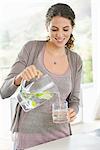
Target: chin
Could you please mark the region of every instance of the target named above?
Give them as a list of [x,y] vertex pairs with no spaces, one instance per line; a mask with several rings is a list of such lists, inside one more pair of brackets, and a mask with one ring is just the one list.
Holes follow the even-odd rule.
[[65,46],[65,45],[67,42],[67,40],[63,40],[63,42],[58,42],[57,40],[53,39],[52,41],[55,46],[60,48]]
[[65,46],[66,43],[64,42],[65,43],[61,43],[55,42],[54,45],[55,43],[56,47],[60,48]]

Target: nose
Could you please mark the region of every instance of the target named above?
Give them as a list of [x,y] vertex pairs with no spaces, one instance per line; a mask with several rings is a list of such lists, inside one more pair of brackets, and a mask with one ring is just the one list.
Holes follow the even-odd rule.
[[58,31],[56,35],[58,38],[62,38],[64,35],[62,31]]

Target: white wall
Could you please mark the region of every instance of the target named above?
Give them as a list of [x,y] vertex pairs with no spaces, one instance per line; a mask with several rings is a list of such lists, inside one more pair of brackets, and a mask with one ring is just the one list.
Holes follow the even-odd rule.
[[99,67],[100,61],[100,15],[99,17],[100,12],[100,8],[98,0],[91,0],[92,16],[92,38],[93,54],[93,79],[94,81],[92,85],[87,85],[89,86],[85,85],[83,87],[83,101],[84,111],[83,115],[84,121],[92,121],[94,118],[98,104],[100,105],[100,97],[99,99],[100,95],[100,65]]
[[100,60],[100,6],[98,2],[98,0],[92,0],[92,31],[93,47],[93,69],[94,81],[96,88],[97,93],[100,92],[99,88],[100,86],[100,66],[99,68]]

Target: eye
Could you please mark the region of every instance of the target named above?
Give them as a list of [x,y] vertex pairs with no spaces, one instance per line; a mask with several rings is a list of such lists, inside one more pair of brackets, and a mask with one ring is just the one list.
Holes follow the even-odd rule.
[[67,29],[62,29],[67,32],[69,30]]
[[51,31],[57,31],[57,29],[51,29]]

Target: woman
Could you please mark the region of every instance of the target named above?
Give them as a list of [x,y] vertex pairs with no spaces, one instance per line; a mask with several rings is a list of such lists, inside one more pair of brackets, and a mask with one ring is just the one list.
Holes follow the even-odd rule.
[[[13,65],[11,71],[7,77],[4,83],[1,88],[1,94],[2,98],[6,98],[11,96],[16,90],[21,83],[22,80],[30,81],[33,78],[40,78],[44,74],[49,74],[58,87],[61,97],[61,101],[68,101],[70,121],[73,121],[76,117],[77,111],[78,113],[79,101],[80,85],[82,66],[82,62],[80,56],[70,50],[74,45],[74,38],[72,33],[75,23],[75,16],[74,12],[71,7],[66,4],[59,3],[50,7],[47,12],[46,17],[46,27],[50,38],[46,41],[31,41],[25,44],[21,52],[20,52],[16,61]],[[29,112],[25,113],[17,103],[17,105],[14,119],[12,125],[12,130],[15,135],[15,149],[19,149],[18,150],[27,148],[54,140],[65,137],[71,135],[70,125],[68,123],[58,124],[53,123],[52,118],[51,111],[51,107],[52,103],[56,101],[55,97],[54,99]]]

